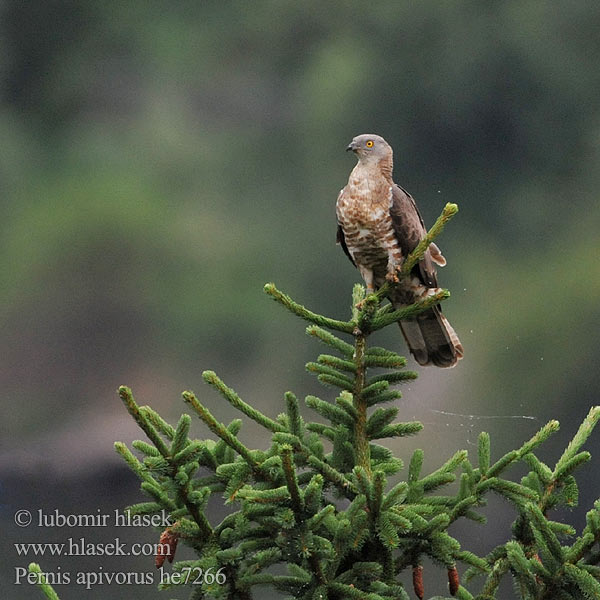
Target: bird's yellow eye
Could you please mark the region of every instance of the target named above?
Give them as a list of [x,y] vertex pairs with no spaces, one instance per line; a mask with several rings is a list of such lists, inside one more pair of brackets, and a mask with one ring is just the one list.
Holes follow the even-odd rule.
[[366,147],[370,148],[373,147],[374,143],[372,140],[368,140],[366,143]]

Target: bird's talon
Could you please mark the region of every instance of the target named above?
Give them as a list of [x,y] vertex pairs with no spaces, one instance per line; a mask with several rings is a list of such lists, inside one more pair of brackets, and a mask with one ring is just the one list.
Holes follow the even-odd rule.
[[375,300],[377,300],[376,292],[374,288],[367,288],[366,295],[362,300],[355,305],[355,306],[359,311],[363,309],[368,302]]

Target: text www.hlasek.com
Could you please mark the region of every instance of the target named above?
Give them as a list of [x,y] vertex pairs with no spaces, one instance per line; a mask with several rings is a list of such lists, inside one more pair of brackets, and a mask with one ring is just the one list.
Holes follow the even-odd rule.
[[169,553],[170,548],[169,544],[151,543],[134,543],[129,546],[117,537],[112,542],[104,543],[88,543],[83,537],[76,539],[70,537],[64,543],[15,543],[14,547],[19,556],[140,556],[154,556],[160,553]]

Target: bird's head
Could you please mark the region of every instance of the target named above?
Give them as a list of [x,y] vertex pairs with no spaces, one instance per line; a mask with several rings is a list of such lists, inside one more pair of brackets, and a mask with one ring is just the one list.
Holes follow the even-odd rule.
[[374,134],[362,134],[353,138],[353,139],[346,149],[348,151],[352,151],[357,155],[360,162],[367,163],[378,163],[383,159],[391,159],[393,152],[391,147],[381,136]]

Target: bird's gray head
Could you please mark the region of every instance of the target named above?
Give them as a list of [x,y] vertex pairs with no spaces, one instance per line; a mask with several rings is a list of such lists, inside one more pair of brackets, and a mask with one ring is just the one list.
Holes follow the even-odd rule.
[[355,137],[345,150],[352,151],[358,156],[360,162],[377,163],[384,159],[391,160],[393,153],[391,146],[380,136],[375,134],[362,134]]

